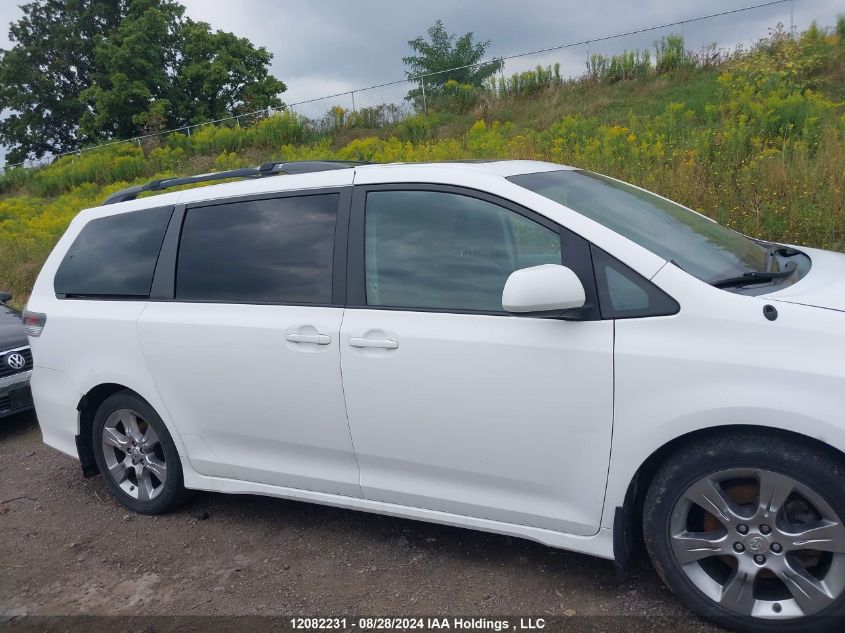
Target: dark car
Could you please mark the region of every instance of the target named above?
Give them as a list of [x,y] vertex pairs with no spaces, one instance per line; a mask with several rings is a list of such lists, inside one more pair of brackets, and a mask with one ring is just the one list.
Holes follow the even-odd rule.
[[26,333],[23,326],[20,313],[6,304],[12,297],[8,293],[0,292],[0,418],[33,408],[29,381],[33,365],[32,356]]

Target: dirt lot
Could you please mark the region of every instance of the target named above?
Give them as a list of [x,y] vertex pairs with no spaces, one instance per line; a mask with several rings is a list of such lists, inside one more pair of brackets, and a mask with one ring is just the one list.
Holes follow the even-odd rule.
[[716,630],[690,617],[661,584],[649,566],[641,561],[625,581],[617,581],[612,562],[552,549],[527,541],[459,529],[264,497],[197,494],[175,513],[154,518],[130,514],[110,496],[100,478],[84,480],[76,462],[43,445],[34,415],[24,414],[0,421],[0,617],[40,615],[102,614],[305,615],[509,615],[618,616],[591,620],[625,621],[627,630],[676,630],[680,622],[688,633]]

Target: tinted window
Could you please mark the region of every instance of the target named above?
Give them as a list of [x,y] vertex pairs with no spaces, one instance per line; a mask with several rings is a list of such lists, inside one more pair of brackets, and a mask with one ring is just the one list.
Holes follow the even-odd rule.
[[679,306],[675,300],[634,271],[597,247],[593,247],[592,252],[602,318],[609,319],[672,315],[679,311]]
[[559,234],[516,213],[485,201],[466,196],[442,192],[418,191],[379,191],[367,195],[365,248],[367,305],[455,310],[502,311],[501,296],[507,277],[517,269],[548,263],[561,264],[561,248]]
[[149,296],[154,271],[164,235],[172,212],[172,207],[167,207],[127,213],[92,220],[84,227],[68,251],[58,269],[54,282],[55,293],[73,296],[119,296],[144,298]]
[[228,302],[326,304],[332,301],[332,264],[335,226],[339,199],[337,193],[238,202],[191,209],[186,212],[178,256],[176,291],[176,299]]

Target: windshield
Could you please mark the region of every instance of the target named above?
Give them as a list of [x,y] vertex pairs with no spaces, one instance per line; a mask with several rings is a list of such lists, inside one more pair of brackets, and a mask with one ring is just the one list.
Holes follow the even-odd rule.
[[508,179],[512,182],[572,209],[628,238],[659,256],[674,263],[687,272],[708,283],[754,271],[766,270],[767,251],[764,246],[742,235],[682,206],[632,186],[601,175],[580,170],[561,170],[513,176]]

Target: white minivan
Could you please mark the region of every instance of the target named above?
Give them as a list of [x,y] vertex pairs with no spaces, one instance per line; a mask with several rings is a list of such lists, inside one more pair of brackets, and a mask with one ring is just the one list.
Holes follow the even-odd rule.
[[[45,443],[79,459],[85,475],[101,474],[119,501],[139,513],[159,513],[175,506],[186,489],[271,495],[507,534],[614,560],[623,569],[641,538],[659,574],[684,603],[703,616],[745,632],[842,630],[845,600],[845,255],[749,239],[665,198],[595,173],[543,162],[505,161],[375,165],[309,160],[151,183],[121,191],[75,218],[38,276],[24,318],[34,357],[32,392]],[[223,178],[242,180],[139,198],[140,193]]]

